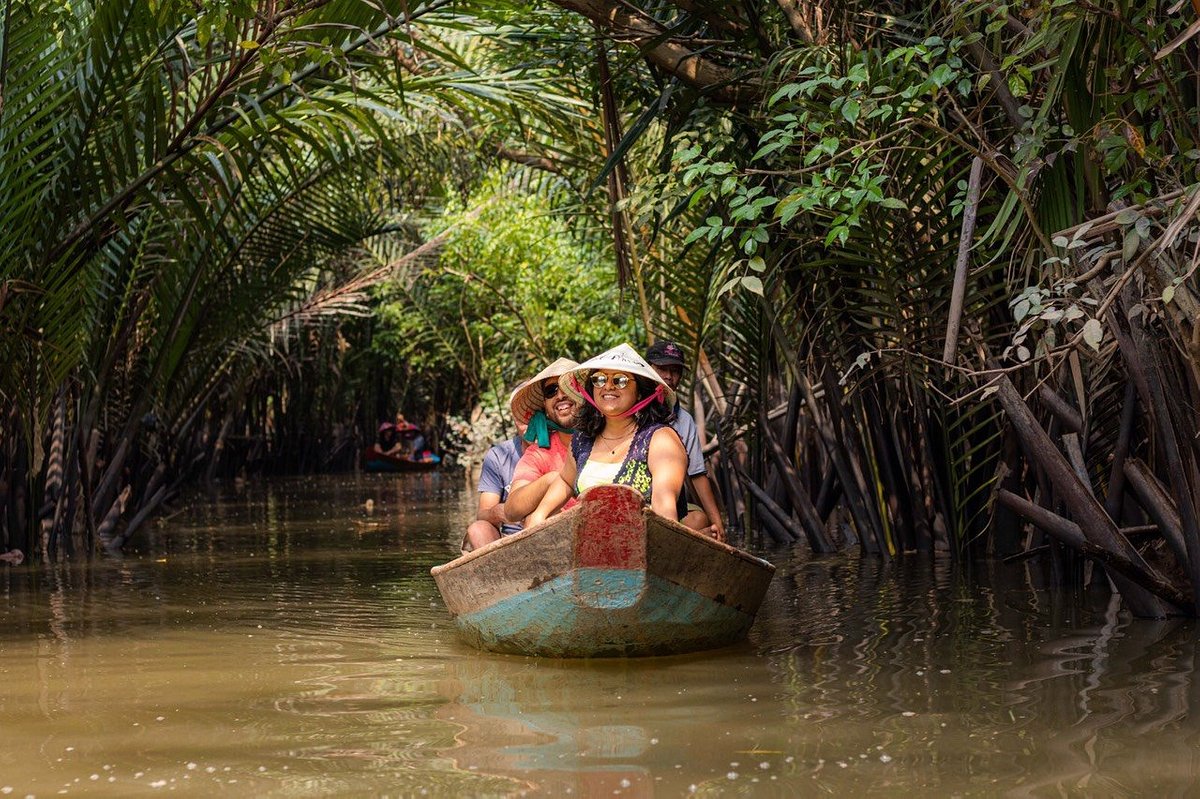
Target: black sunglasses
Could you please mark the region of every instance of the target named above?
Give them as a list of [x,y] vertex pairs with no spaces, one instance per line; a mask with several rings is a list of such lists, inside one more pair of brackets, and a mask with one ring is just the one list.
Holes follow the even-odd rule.
[[542,385],[541,387],[544,399],[550,399],[556,396],[560,390],[559,383],[555,382]]

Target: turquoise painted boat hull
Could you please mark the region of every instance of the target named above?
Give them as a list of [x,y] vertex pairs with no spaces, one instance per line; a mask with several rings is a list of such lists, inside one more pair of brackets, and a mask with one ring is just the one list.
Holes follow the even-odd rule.
[[676,654],[726,646],[743,638],[750,628],[774,571],[772,564],[643,510],[640,495],[622,486],[600,486],[585,493],[579,506],[540,525],[433,569],[432,573],[465,641],[487,651],[554,657],[613,657]]

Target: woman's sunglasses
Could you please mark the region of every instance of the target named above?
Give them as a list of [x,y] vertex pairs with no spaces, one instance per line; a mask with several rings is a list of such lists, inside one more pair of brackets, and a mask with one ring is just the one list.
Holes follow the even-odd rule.
[[556,382],[544,384],[542,387],[543,399],[550,399],[556,396],[560,390],[560,385]]
[[611,377],[602,373],[595,373],[590,376],[590,381],[593,387],[598,388],[603,388],[611,382],[612,386],[619,390],[626,388],[634,379],[624,374],[616,374]]

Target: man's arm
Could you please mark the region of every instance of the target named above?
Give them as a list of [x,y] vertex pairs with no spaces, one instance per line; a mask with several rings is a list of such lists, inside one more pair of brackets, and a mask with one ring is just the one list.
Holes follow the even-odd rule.
[[725,531],[720,511],[709,479],[706,473],[690,476],[689,479],[701,506],[708,518],[711,525],[715,539],[724,542],[726,538]]
[[476,520],[488,522],[498,529],[505,521],[505,506],[500,501],[500,495],[493,492],[485,491],[480,493]]
[[478,482],[479,500],[477,511],[477,520],[489,522],[498,530],[504,522],[504,507],[500,500],[504,492],[505,479],[501,474],[498,447],[491,447],[484,457]]
[[694,418],[686,410],[679,410],[676,427],[687,454],[688,483],[708,520],[709,526],[701,531],[711,535],[719,541],[725,541],[725,532],[719,509],[707,475],[705,462],[699,443],[698,433]]
[[511,523],[520,522],[537,508],[547,491],[557,480],[559,475],[556,470],[545,474],[533,481],[515,481],[512,489],[507,500],[504,504],[504,512],[507,521]]

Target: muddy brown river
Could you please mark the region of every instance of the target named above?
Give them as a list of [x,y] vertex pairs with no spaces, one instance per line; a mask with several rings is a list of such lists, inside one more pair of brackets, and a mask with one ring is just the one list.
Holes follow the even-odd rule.
[[852,554],[814,560],[804,552],[749,546],[780,568],[748,641],[734,648],[684,657],[569,662],[484,654],[462,645],[427,571],[451,557],[474,500],[460,477],[438,475],[328,477],[272,481],[190,497],[185,510],[139,536],[127,557],[59,570],[0,567],[0,797],[87,795],[499,797],[862,796],[1186,796],[1200,781],[1196,626],[1131,620],[1100,592],[1054,600],[1025,566],[982,565],[965,577],[952,564],[918,556],[890,566]]

